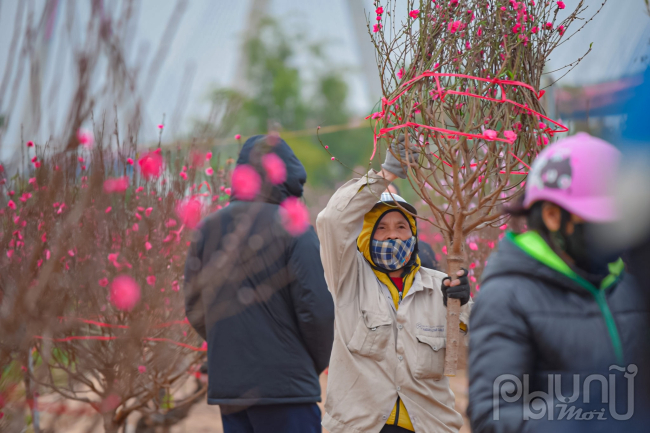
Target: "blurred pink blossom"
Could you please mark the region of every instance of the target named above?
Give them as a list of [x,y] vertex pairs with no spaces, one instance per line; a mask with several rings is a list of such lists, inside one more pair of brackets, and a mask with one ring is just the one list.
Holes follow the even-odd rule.
[[308,229],[310,224],[309,219],[309,212],[306,206],[296,197],[289,197],[281,203],[279,212],[281,217],[282,224],[286,231],[293,236],[298,236],[305,232]]
[[159,153],[153,152],[149,152],[140,158],[138,161],[142,175],[146,179],[153,177],[157,177],[160,175],[163,163],[162,157]]
[[145,210],[145,216],[149,217],[151,214],[153,210],[153,209],[154,208],[150,207]]
[[113,280],[110,289],[110,302],[118,309],[124,311],[129,311],[133,309],[140,299],[141,295],[141,289],[134,279],[127,275],[120,275]]
[[84,129],[79,129],[77,132],[77,138],[80,144],[84,145],[84,146],[89,148],[93,146],[94,142],[94,138],[92,132]]
[[225,194],[227,195],[231,195],[231,188],[225,188],[224,191]]
[[413,10],[409,12],[409,16],[414,19],[416,19],[418,16],[420,12],[419,10]]
[[[180,219],[182,224],[191,229],[195,228],[201,220],[202,210],[202,203],[197,197],[189,197],[179,202],[176,207],[176,212]],[[176,225],[175,220],[169,220],[167,224],[168,227],[172,227]]]
[[448,253],[447,247],[446,245],[442,247],[442,250],[443,254],[447,255]]
[[207,169],[206,167],[205,174],[208,176],[212,176],[214,173],[214,171],[212,167],[208,167]]
[[557,5],[559,9],[564,9],[565,7],[565,3],[562,1],[557,1]]
[[139,365],[138,368],[138,372],[141,374],[145,373],[147,370],[146,366],[142,365]]
[[158,129],[162,130],[164,127],[164,125],[163,124],[159,124],[158,127]]
[[233,137],[237,140],[240,140],[241,139],[241,135],[239,134],[237,134]]
[[127,164],[132,165],[134,164],[134,160],[132,158],[128,158],[127,160]]
[[477,251],[478,249],[478,247],[476,243],[474,242],[470,242],[469,245],[469,249],[473,251]]
[[373,32],[376,33],[380,31],[382,27],[382,26],[379,22],[378,24],[374,24],[373,27]]
[[404,72],[403,68],[399,68],[401,69],[397,72],[396,76],[397,74],[398,79],[401,79],[403,77],[404,73]]
[[148,250],[152,249],[152,246],[150,242],[145,242],[145,247],[146,251],[150,251]]
[[31,141],[27,141],[26,146],[29,147],[34,147],[34,142],[30,140]]
[[282,184],[286,179],[286,167],[283,161],[277,154],[273,153],[268,153],[262,157],[262,164],[266,172],[267,177],[272,184],[277,185]]
[[377,15],[379,15],[383,14],[384,10],[385,9],[381,6],[380,6],[375,10],[377,11],[375,11]]
[[247,164],[237,165],[232,174],[232,186],[235,192],[236,197],[241,200],[253,200],[260,190],[261,186],[261,177],[254,168]]
[[213,154],[211,153],[213,152],[207,152],[205,156],[205,157],[206,160],[210,160],[211,159]]
[[109,282],[107,278],[103,278],[99,280],[98,283],[101,287],[105,287],[107,286]]
[[129,181],[128,177],[124,176],[119,178],[109,178],[104,181],[103,188],[105,193],[123,193],[128,189]]
[[147,275],[146,281],[148,285],[154,286],[156,282],[156,277],[152,275],[148,276]]
[[109,213],[112,209],[112,207],[110,206],[106,208],[105,213]]
[[8,203],[8,207],[15,210],[16,209],[16,205],[14,201],[13,200],[9,200]]

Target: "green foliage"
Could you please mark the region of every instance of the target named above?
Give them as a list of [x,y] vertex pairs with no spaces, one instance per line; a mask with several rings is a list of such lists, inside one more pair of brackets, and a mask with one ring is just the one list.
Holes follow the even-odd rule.
[[[242,98],[241,108],[228,121],[235,125],[230,130],[246,137],[266,133],[272,128],[280,128],[280,134],[288,143],[305,166],[308,174],[308,186],[330,188],[354,176],[350,170],[331,160],[316,138],[317,126],[342,126],[340,131],[320,134],[322,141],[337,158],[351,168],[356,167],[365,172],[372,149],[372,131],[369,124],[356,128],[345,128],[350,121],[350,113],[347,107],[348,86],[344,78],[344,69],[333,69],[331,61],[325,57],[323,43],[305,43],[302,36],[290,34],[272,19],[266,18],[261,23],[257,34],[246,42],[248,92],[245,97],[235,91],[227,89],[215,89],[210,96],[213,107],[227,105],[234,99]],[[236,157],[238,149],[227,144],[219,149],[224,157]],[[304,70],[297,66],[298,54],[309,59]],[[302,132],[293,136],[292,131],[314,131],[310,134]]]

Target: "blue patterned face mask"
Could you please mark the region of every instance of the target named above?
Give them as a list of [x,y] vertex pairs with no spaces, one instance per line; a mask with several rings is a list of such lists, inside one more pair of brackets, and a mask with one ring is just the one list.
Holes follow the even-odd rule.
[[373,239],[371,243],[371,256],[376,266],[391,271],[401,269],[407,262],[415,247],[416,239],[413,235],[411,238],[405,241],[397,239],[392,239],[381,241]]

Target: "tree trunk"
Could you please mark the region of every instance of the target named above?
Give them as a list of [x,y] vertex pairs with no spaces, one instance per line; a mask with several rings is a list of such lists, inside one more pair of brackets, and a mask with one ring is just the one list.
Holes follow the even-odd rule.
[[[460,322],[459,317],[461,305],[460,300],[447,298],[446,351],[444,369],[444,375],[450,377],[456,376],[457,366],[459,354],[460,332]],[[451,248],[448,247],[449,252],[448,259],[448,274],[452,280],[457,278],[456,273],[461,270],[464,260],[462,252],[462,243],[454,242],[455,245]]]
[[111,412],[103,415],[104,423],[103,422],[104,426],[105,433],[118,433],[120,428],[120,425],[116,424],[114,421],[114,414]]

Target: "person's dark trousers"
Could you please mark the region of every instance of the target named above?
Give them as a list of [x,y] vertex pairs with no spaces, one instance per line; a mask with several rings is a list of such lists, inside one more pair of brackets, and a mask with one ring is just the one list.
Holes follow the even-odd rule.
[[409,430],[398,426],[392,425],[385,425],[380,432],[381,433],[413,433]]
[[287,404],[252,406],[239,411],[235,408],[228,406],[220,406],[224,433],[322,433],[321,418],[321,411],[316,403],[308,403],[306,404]]

